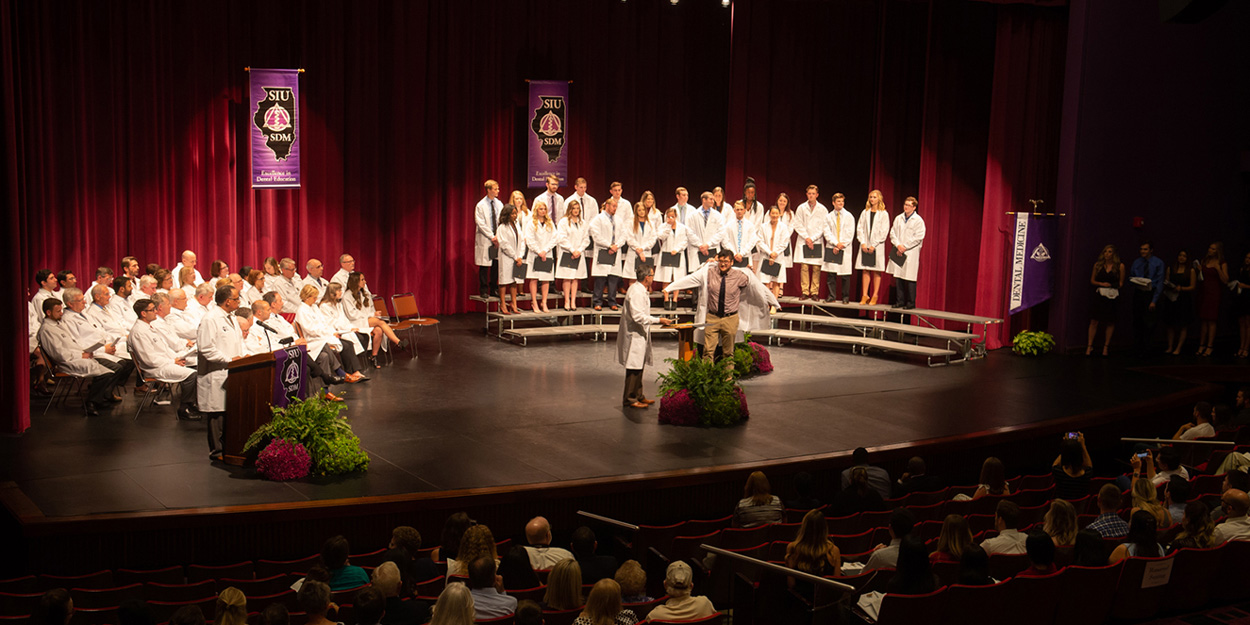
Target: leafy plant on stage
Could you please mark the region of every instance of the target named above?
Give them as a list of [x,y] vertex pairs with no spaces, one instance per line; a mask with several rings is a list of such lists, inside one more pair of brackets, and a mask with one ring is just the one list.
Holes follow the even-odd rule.
[[744,378],[759,373],[767,373],[773,370],[770,354],[766,347],[751,340],[749,333],[743,342],[735,344],[734,355],[734,375],[738,378]]
[[260,453],[256,462],[256,468],[261,475],[270,480],[277,481],[287,481],[302,478],[309,474],[312,466],[312,459],[305,447],[297,442],[291,442],[281,438],[274,438]]
[[662,424],[711,426],[718,427],[738,425],[748,417],[745,395],[728,370],[728,359],[717,362],[709,362],[699,358],[687,360],[667,359],[671,367],[668,372],[659,374],[661,395],[659,420]]
[[354,434],[347,419],[339,414],[345,406],[316,396],[303,400],[293,400],[284,408],[272,408],[273,416],[270,422],[257,429],[249,438],[245,447],[245,454],[266,447],[272,439],[282,439],[302,445],[311,457],[314,472],[324,476],[367,470],[369,462],[368,456],[360,449],[359,440]]
[[1055,343],[1053,335],[1042,331],[1023,331],[1016,335],[1012,342],[1012,351],[1018,355],[1031,356],[1039,356],[1048,352],[1055,347]]

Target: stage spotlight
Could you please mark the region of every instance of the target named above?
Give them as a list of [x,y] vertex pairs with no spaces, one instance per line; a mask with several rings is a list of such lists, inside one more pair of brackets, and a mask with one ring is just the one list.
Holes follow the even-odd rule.
[[731,5],[731,0],[721,0],[721,3],[722,7],[727,8]]
[[676,6],[677,6],[680,0],[670,0],[671,5]]

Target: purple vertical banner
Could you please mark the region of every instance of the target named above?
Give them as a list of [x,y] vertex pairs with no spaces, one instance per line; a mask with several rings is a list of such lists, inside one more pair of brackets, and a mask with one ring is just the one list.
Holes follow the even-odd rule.
[[560,186],[567,186],[568,152],[566,148],[568,81],[531,81],[529,87],[529,97],[528,116],[530,129],[528,155],[529,187],[543,187],[547,176],[554,174],[560,179]]
[[1020,211],[1017,215],[1014,231],[1009,313],[1014,314],[1047,300],[1052,296],[1054,283],[1052,251],[1056,249],[1057,229],[1056,216],[1039,216]]
[[300,188],[300,173],[298,111],[298,70],[252,69],[250,71],[250,93],[249,106],[251,133],[252,188]]
[[275,362],[275,380],[273,388],[272,406],[279,408],[285,408],[292,398],[301,399],[307,397],[307,354],[306,347],[301,345],[277,350],[274,352]]

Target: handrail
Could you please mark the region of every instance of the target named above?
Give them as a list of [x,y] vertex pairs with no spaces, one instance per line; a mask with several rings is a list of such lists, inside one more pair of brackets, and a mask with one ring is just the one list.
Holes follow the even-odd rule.
[[1187,444],[1229,445],[1236,446],[1235,441],[1219,441],[1197,440],[1166,439],[1150,438],[1142,438],[1122,437],[1120,442],[1136,442],[1159,443],[1177,444],[1175,443]]
[[815,584],[820,584],[838,589],[847,592],[857,592],[857,589],[853,586],[801,571],[730,551],[702,543],[699,547],[711,553],[744,561],[768,570],[811,582]]
[[580,510],[576,514],[625,529],[635,532],[639,530],[639,526],[596,514]]

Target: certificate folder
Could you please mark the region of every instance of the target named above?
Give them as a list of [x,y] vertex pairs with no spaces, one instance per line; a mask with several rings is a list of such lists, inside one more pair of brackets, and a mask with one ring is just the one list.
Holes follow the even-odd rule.
[[844,251],[833,247],[826,247],[824,251],[824,262],[834,264],[841,264],[843,261],[843,257]]
[[578,269],[580,266],[580,258],[575,258],[569,253],[563,253],[560,258],[560,266],[564,268],[573,269]]
[[782,268],[781,264],[770,260],[765,260],[760,268],[763,274],[773,277],[778,277]]
[[893,248],[890,252],[890,260],[894,262],[897,266],[902,267],[905,263],[907,259],[907,254],[897,252],[897,248]]
[[601,248],[596,257],[596,264],[603,265],[613,265],[616,263],[617,253],[613,252],[606,248]]
[[666,267],[678,268],[681,264],[681,258],[682,252],[662,252],[660,262],[661,266]]
[[536,256],[533,261],[533,269],[535,273],[545,273],[550,272],[554,269],[555,263],[555,259],[549,256],[548,258],[544,260]]

